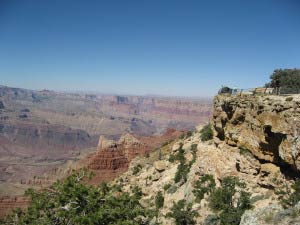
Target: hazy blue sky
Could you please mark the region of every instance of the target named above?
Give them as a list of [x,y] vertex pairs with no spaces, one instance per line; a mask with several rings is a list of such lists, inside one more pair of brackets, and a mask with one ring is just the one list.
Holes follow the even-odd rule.
[[109,0],[105,1],[73,0],[0,0],[0,84],[33,89],[72,90],[80,90],[127,94],[151,94],[197,96],[213,95],[222,84],[247,88],[264,85],[275,68],[300,68],[300,0],[218,0],[194,1],[184,0],[180,1],[174,0]]

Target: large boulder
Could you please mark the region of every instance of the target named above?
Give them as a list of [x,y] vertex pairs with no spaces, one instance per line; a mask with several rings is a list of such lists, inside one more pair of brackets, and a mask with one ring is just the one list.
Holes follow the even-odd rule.
[[154,164],[155,169],[159,172],[162,172],[166,170],[167,166],[165,161],[159,160],[161,161],[155,161]]

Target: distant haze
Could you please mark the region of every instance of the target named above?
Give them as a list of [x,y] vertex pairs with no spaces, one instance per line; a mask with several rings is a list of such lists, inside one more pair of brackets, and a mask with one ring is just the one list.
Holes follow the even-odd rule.
[[83,0],[73,1],[63,0],[41,1],[37,0],[21,1],[1,0],[0,8],[0,84],[9,86],[33,89],[47,89],[59,91],[84,91],[91,92],[144,95],[191,96],[213,96],[222,85],[234,86],[245,88],[260,86],[267,82],[270,75],[275,68],[299,68],[300,56],[300,3],[296,0],[279,1],[275,0],[258,1],[260,0],[246,1],[231,0],[225,1],[187,1],[171,0],[161,1],[157,0],[149,1],[138,0],[132,1],[107,1]]

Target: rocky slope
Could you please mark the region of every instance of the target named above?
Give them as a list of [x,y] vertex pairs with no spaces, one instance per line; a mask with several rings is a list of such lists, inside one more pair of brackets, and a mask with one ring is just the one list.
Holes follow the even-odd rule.
[[[128,171],[116,179],[113,183],[121,186],[123,191],[131,192],[134,186],[140,187],[143,192],[141,202],[146,207],[155,208],[155,199],[159,191],[163,192],[164,200],[163,207],[159,210],[158,217],[154,218],[150,224],[155,224],[159,222],[167,225],[175,224],[175,220],[166,216],[176,202],[183,199],[192,204],[192,209],[200,214],[196,218],[196,224],[218,224],[218,220],[213,223],[209,222],[209,218],[212,218],[215,213],[209,206],[209,195],[205,195],[204,199],[197,203],[194,193],[196,182],[206,174],[212,174],[218,187],[220,187],[223,179],[229,176],[237,177],[242,181],[246,183],[246,189],[251,195],[251,201],[253,205],[253,209],[246,211],[245,215],[242,217],[241,224],[245,225],[264,224],[274,224],[274,221],[278,221],[282,224],[298,224],[300,221],[298,217],[294,218],[287,213],[283,215],[285,211],[280,205],[275,191],[281,184],[285,184],[289,185],[292,181],[281,172],[279,167],[272,163],[265,162],[261,162],[250,153],[242,151],[237,147],[233,147],[219,140],[217,147],[213,141],[203,142],[200,139],[200,134],[197,130],[189,137],[177,140],[151,153],[149,157],[143,158],[139,157],[133,160],[129,167]],[[182,180],[175,183],[175,177],[179,167],[179,161],[170,162],[170,156],[178,153],[180,146],[182,146],[187,163],[193,161],[193,150],[196,145],[196,157],[187,175],[187,181]],[[259,215],[262,210],[273,213]],[[137,167],[141,169],[136,173]]]
[[216,132],[216,136],[230,145],[245,148],[252,152],[258,159],[275,163],[279,165],[285,166],[298,171],[300,170],[300,140],[298,136],[300,133],[300,96],[296,95],[288,97],[286,96],[254,96],[250,95],[236,96],[231,96],[219,95],[214,98],[213,126]]
[[[242,214],[240,225],[275,224],[300,224],[300,217],[299,204],[291,203],[292,199],[288,200],[288,206],[281,201],[295,192],[292,186],[299,177],[298,172],[299,168],[298,155],[299,146],[297,137],[300,127],[298,122],[300,97],[295,95],[291,98],[287,96],[219,96],[214,98],[214,112],[211,125],[214,129],[214,140],[202,143],[199,130],[195,131],[192,135],[175,141],[158,149],[145,158],[135,158],[129,166],[129,171],[114,180],[114,184],[121,186],[123,191],[131,192],[136,186],[142,189],[142,203],[145,207],[155,209],[155,200],[158,192],[163,192],[164,203],[157,216],[149,223],[175,224],[175,220],[167,216],[176,202],[184,199],[192,205],[192,209],[198,213],[195,224],[219,224],[219,214],[211,209],[210,195],[206,193],[201,201],[197,201],[194,190],[198,189],[195,184],[207,174],[212,175],[218,188],[226,177],[236,177],[247,185],[244,191],[249,192],[252,208]],[[184,150],[185,165],[189,167],[186,180],[176,180],[181,162],[173,159],[181,151],[180,147]],[[239,195],[235,195],[233,201],[237,201]]]

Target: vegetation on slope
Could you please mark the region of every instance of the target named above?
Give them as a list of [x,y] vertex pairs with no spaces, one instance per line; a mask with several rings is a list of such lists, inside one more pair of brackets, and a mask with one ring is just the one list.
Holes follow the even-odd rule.
[[201,129],[201,132],[200,130],[201,136],[200,134],[201,141],[207,141],[212,139],[213,137],[213,131],[211,127],[211,124],[210,123],[206,125]]
[[182,199],[183,200],[180,200],[172,206],[171,210],[172,211],[168,213],[167,216],[168,217],[174,218],[175,220],[176,225],[192,225],[196,224],[194,217],[198,216],[198,213],[194,210],[192,210],[192,205],[191,203],[187,204],[186,200]]
[[203,199],[205,194],[210,194],[215,188],[216,184],[214,179],[212,175],[206,174],[205,175],[200,178],[200,179],[196,181],[194,190],[193,191],[194,194],[196,198],[196,201],[199,202]]
[[296,179],[294,183],[293,183],[290,188],[287,184],[281,184],[281,187],[276,190],[275,193],[276,194],[279,196],[279,201],[280,199],[281,204],[285,209],[291,207],[295,206],[300,200],[300,179]]
[[223,225],[231,224],[232,225],[237,225],[240,223],[241,217],[246,210],[251,208],[250,198],[251,194],[243,190],[246,188],[246,184],[242,182],[236,177],[225,177],[222,181],[221,187],[217,188],[212,192],[210,196],[210,200],[209,204],[212,209],[219,212],[220,223]]
[[30,196],[32,201],[27,211],[16,210],[6,221],[7,224],[30,224],[34,225],[47,224],[124,224],[128,225],[141,224],[145,223],[145,218],[151,213],[150,210],[143,208],[139,202],[141,195],[141,191],[135,188],[131,196],[129,193],[116,191],[119,188],[112,188],[107,185],[103,184],[98,187],[88,186],[81,181],[91,175],[84,170],[75,173],[62,182],[58,181],[46,190],[38,192],[31,189],[25,193]]

